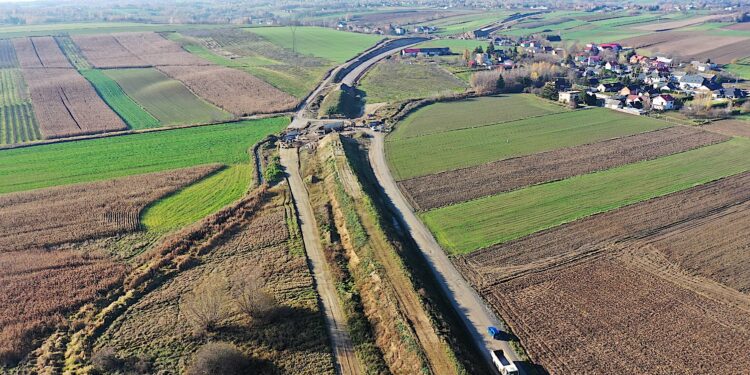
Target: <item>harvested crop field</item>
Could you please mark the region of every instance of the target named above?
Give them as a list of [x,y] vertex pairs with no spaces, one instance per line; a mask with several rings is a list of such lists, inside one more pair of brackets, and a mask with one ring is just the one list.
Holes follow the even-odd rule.
[[[173,65],[179,66],[184,65],[188,66],[211,65],[208,61],[202,59],[182,49],[180,45],[172,41],[166,39],[160,35],[155,33],[125,33],[121,34],[113,34],[119,44],[134,56],[152,66]],[[123,62],[119,67],[126,67]],[[130,62],[130,57],[125,61]]]
[[13,43],[21,68],[72,68],[72,66],[62,51],[53,37],[35,37],[31,38],[27,38],[13,39]]
[[[386,139],[385,147],[390,168],[397,180],[405,179],[488,163],[493,161],[601,141],[672,126],[669,123],[644,116],[637,117],[599,108],[551,114],[502,123],[495,125],[464,129],[408,138],[399,138],[396,131]],[[499,107],[492,111],[501,111]]]
[[0,39],[0,68],[11,68],[18,67],[18,62],[16,56],[15,50],[11,41],[7,39]]
[[703,60],[709,58],[714,62],[721,64],[727,64],[736,59],[747,57],[750,46],[750,38],[742,36],[714,35],[700,34],[692,32],[665,31],[619,40],[624,45],[644,49],[654,53],[668,54],[685,58],[697,58]]
[[161,66],[159,70],[184,84],[193,92],[217,106],[236,115],[251,115],[261,113],[279,112],[291,110],[297,105],[297,99],[292,96],[281,91],[267,83],[255,77],[241,71],[220,66]]
[[399,182],[400,187],[416,210],[426,210],[471,200],[532,185],[564,179],[574,176],[608,169],[627,164],[682,152],[728,140],[728,137],[689,127],[677,126],[675,127],[589,144],[497,161],[477,166],[409,179]]
[[750,137],[750,122],[741,120],[720,120],[722,121],[713,122],[709,124],[702,127],[703,129],[718,133],[723,134],[730,136],[735,136]]
[[98,182],[0,195],[0,250],[5,251],[14,251],[38,249],[46,249],[51,246],[134,231],[140,228],[139,214],[146,205],[195,181],[217,170],[218,165],[212,165],[123,178]]
[[420,215],[446,251],[453,253],[465,253],[489,246],[506,242],[543,230],[592,215],[689,188],[704,183],[750,170],[750,158],[746,158],[750,150],[750,140],[735,138],[729,141],[651,160],[626,165],[604,171],[573,177],[563,180],[512,191],[440,208]]
[[80,49],[86,58],[94,67],[99,68],[141,67],[148,67],[149,64],[132,53],[127,49],[116,39],[115,35],[74,35],[70,37]]
[[718,18],[725,17],[725,15],[706,15],[708,16],[694,17],[666,22],[662,22],[652,23],[644,25],[638,26],[633,27],[633,29],[647,31],[663,31],[685,27],[704,23],[711,20]]
[[157,119],[162,126],[185,124],[213,123],[231,120],[233,116],[198,97],[177,80],[170,78],[163,73],[153,68],[140,68],[138,69],[115,69],[105,70],[104,74],[115,81],[129,97],[134,100],[151,115]]
[[39,344],[38,339],[64,323],[63,316],[74,311],[82,305],[101,297],[109,289],[120,282],[124,275],[126,267],[111,261],[105,255],[95,252],[85,253],[73,250],[42,251],[38,250],[26,250],[18,252],[0,252],[0,365],[17,363],[32,349]]
[[[577,221],[455,259],[458,268],[509,323],[535,359],[553,373],[603,372],[682,373],[692,372],[731,373],[748,366],[742,353],[748,351],[750,314],[750,254],[743,250],[750,246],[750,189],[750,173],[744,173]],[[618,348],[614,352],[603,348]]]
[[74,69],[23,69],[23,75],[31,95],[34,112],[37,118],[42,135],[46,138],[54,138],[127,129],[126,125],[102,100],[88,81],[84,78]]

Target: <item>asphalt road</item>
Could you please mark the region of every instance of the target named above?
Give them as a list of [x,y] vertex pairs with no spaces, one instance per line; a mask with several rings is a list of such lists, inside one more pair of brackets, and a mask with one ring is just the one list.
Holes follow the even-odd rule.
[[[370,162],[378,181],[396,208],[401,219],[427,260],[431,269],[454,308],[458,312],[466,327],[470,333],[477,347],[481,349],[483,356],[489,365],[493,368],[490,350],[502,349],[508,359],[519,363],[519,357],[506,341],[492,339],[486,332],[488,326],[499,326],[499,320],[470,285],[460,274],[428,229],[416,215],[399,189],[387,165],[384,149],[384,134],[380,133],[368,132],[374,137],[369,153]],[[520,364],[515,363],[521,372]]]
[[337,374],[346,375],[357,375],[363,373],[361,365],[358,360],[347,328],[346,319],[339,300],[337,296],[334,282],[324,255],[317,226],[314,217],[307,190],[302,179],[299,169],[299,157],[296,149],[287,149],[281,148],[280,153],[281,164],[285,167],[288,174],[288,181],[299,216],[299,222],[302,233],[305,248],[310,264],[331,339],[335,365]]

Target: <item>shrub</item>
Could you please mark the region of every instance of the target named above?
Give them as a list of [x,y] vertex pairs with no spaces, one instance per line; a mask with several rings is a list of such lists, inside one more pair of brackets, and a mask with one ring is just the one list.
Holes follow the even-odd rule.
[[229,343],[219,342],[214,343],[209,343],[201,347],[195,354],[192,363],[185,373],[188,375],[212,375],[216,374],[229,375],[242,375],[255,373],[252,368],[250,358],[242,352],[235,346]]
[[205,333],[215,330],[220,323],[229,317],[228,301],[225,281],[218,275],[212,275],[201,284],[191,293],[184,300],[182,308],[187,317],[198,333]]
[[234,294],[234,299],[239,311],[245,314],[250,318],[254,320],[269,320],[273,318],[278,306],[276,301],[273,296],[263,289],[263,282],[261,274],[261,269],[257,267],[249,267],[238,273],[238,277],[235,281],[236,288]]
[[113,348],[107,347],[103,347],[92,354],[91,360],[92,364],[96,370],[107,373],[108,372],[115,372],[122,369],[124,364]]

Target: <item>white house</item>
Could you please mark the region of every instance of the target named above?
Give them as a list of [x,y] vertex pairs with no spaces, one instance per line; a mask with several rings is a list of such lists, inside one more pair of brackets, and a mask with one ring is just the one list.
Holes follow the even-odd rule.
[[664,94],[660,95],[653,99],[652,104],[652,108],[658,110],[669,110],[674,109],[675,101],[671,95]]

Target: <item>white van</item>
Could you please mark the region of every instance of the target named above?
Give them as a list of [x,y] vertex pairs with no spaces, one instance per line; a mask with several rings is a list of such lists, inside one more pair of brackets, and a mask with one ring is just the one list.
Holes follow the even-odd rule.
[[503,350],[492,350],[491,354],[493,362],[502,375],[518,375],[519,373],[517,367],[505,357]]

